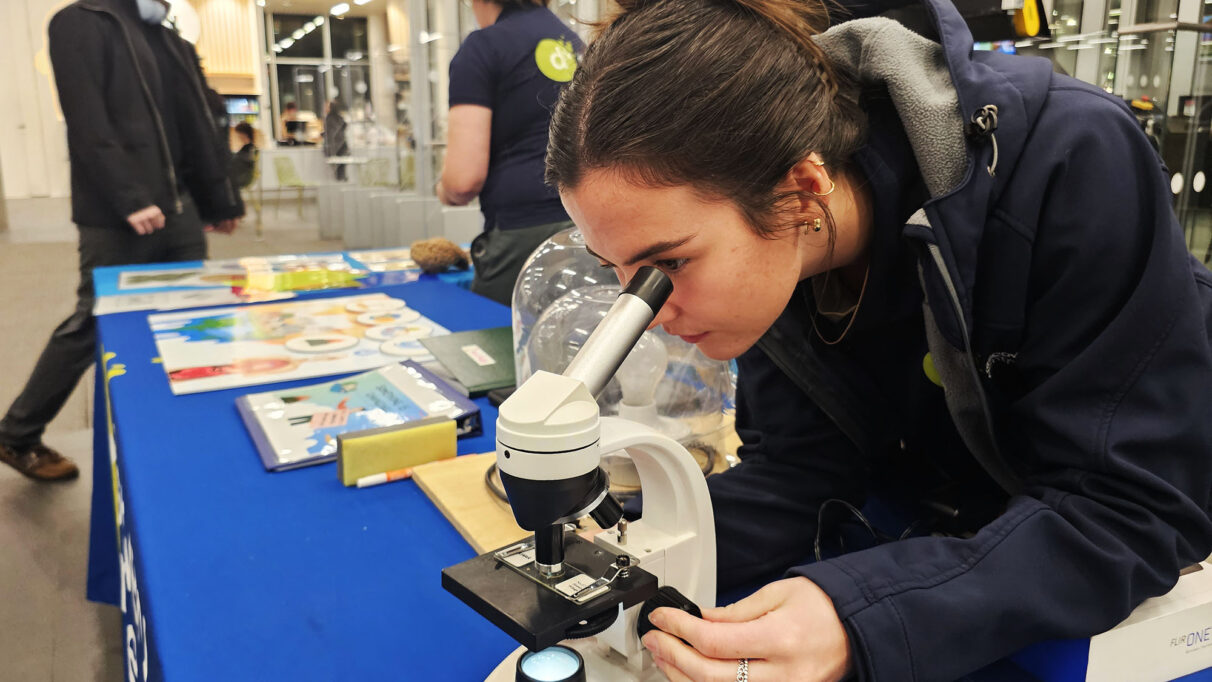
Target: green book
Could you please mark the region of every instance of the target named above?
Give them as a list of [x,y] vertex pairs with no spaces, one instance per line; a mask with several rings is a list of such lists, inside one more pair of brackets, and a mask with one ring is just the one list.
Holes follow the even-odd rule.
[[457,381],[467,388],[470,396],[475,397],[495,389],[513,386],[516,382],[511,327],[505,326],[427,337],[419,340],[438,362],[442,364]]

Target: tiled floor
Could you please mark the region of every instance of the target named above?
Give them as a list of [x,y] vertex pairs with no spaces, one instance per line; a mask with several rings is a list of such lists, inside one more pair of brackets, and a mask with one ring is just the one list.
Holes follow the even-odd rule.
[[[124,679],[120,612],[114,607],[95,604],[85,600],[91,472],[91,377],[85,378],[47,433],[46,441],[80,464],[81,478],[62,484],[36,484],[0,464],[0,682],[117,682]],[[67,201],[63,199],[7,200],[9,230],[0,233],[0,411],[5,410],[20,390],[49,333],[73,308],[77,274],[76,236]],[[340,242],[318,241],[314,205],[306,205],[303,219],[284,208],[280,222],[271,210],[266,213],[262,240],[257,239],[250,223],[232,236],[210,235],[211,256],[217,258],[341,249]]]

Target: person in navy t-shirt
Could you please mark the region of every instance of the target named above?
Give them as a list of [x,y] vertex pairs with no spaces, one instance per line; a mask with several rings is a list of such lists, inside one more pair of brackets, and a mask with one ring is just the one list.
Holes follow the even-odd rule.
[[449,126],[446,162],[436,188],[438,200],[447,205],[465,205],[478,196],[486,227],[471,245],[475,271],[472,291],[509,305],[515,281],[527,256],[547,237],[572,225],[555,190],[546,185],[543,178],[550,116],[564,84],[572,79],[583,44],[577,35],[546,7],[546,0],[471,0],[479,30],[471,32],[450,63]]

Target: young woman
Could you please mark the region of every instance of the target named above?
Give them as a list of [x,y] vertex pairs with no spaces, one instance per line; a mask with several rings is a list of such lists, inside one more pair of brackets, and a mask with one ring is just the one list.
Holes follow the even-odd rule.
[[[1087,637],[1115,625],[1145,598],[1167,592],[1183,567],[1212,552],[1209,494],[1212,490],[1212,276],[1186,252],[1159,159],[1121,100],[1053,72],[1048,61],[975,51],[964,21],[946,0],[926,0],[939,40],[927,39],[887,19],[860,19],[832,27],[821,4],[793,0],[630,0],[590,47],[553,116],[547,175],[594,253],[625,282],[643,264],[667,271],[675,290],[656,321],[712,357],[739,361],[738,430],[744,442],[741,465],[709,481],[716,515],[720,588],[785,576],[732,605],[704,611],[704,619],[660,609],[644,642],[670,679],[724,679],[955,679],[1043,638]],[[914,523],[895,529],[870,521],[891,538],[854,552],[862,505]]]

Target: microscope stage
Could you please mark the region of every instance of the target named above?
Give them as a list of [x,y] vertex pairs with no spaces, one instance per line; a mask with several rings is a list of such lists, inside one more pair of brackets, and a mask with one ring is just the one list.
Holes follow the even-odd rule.
[[[585,620],[617,608],[621,602],[626,609],[655,595],[658,588],[656,576],[632,566],[627,577],[616,577],[604,593],[580,604],[506,565],[495,556],[499,549],[442,570],[442,586],[531,651],[537,651],[567,639],[569,630]],[[574,567],[585,575],[610,578],[616,556],[573,533],[565,533],[565,565]]]

